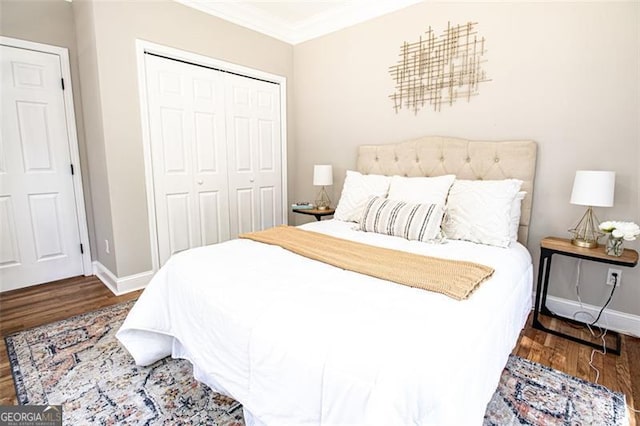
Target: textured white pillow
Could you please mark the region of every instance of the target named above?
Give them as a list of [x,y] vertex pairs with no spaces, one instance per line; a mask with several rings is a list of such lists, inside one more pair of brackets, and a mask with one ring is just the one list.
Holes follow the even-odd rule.
[[456,180],[451,187],[449,194],[445,219],[443,225],[443,230],[447,238],[451,239],[472,241],[478,243],[503,247],[508,247],[511,241],[511,208],[514,200],[523,182],[515,179],[508,179],[499,181],[480,181]]
[[440,240],[440,226],[443,214],[443,208],[437,204],[418,204],[378,197],[371,197],[363,209],[362,219],[360,221],[360,230],[370,232],[401,237],[406,239],[426,242]]
[[434,177],[412,177],[392,176],[390,185],[388,199],[399,200],[411,203],[428,204],[437,204],[441,206],[445,206],[447,197],[449,190],[455,179],[455,175],[445,175]]
[[373,196],[386,197],[389,187],[391,177],[379,175],[364,175],[358,172],[348,170],[346,176],[341,196],[335,211],[334,218],[343,221],[358,222],[362,215],[362,211],[369,198]]
[[512,242],[517,241],[518,237],[519,224],[520,220],[521,212],[521,207],[522,201],[526,195],[526,191],[521,191],[517,193],[512,202],[511,208],[510,219],[510,238]]

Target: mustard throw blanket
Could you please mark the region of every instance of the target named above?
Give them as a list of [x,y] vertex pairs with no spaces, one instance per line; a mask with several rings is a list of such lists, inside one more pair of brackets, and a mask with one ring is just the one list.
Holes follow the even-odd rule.
[[465,299],[478,285],[493,274],[493,268],[470,262],[436,258],[390,249],[367,245],[289,226],[279,226],[262,231],[242,234],[238,237],[278,246],[305,257],[323,262],[340,268],[413,287],[441,293],[457,300]]

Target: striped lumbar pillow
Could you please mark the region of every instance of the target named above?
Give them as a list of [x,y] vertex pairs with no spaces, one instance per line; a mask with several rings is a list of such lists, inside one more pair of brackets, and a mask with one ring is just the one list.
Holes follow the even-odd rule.
[[371,197],[364,208],[360,224],[360,230],[401,237],[409,240],[426,241],[438,240],[440,236],[440,229],[443,213],[442,207],[435,204],[415,204],[402,201],[378,197]]

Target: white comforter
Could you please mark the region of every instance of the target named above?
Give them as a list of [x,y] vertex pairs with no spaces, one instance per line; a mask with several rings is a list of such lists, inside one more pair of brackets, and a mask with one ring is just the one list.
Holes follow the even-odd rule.
[[213,388],[234,397],[243,404],[248,425],[479,425],[507,359],[530,310],[532,274],[530,254],[518,243],[506,249],[455,241],[440,245],[407,241],[403,239],[351,230],[353,224],[337,221],[325,221],[304,225],[303,228],[363,242],[438,257],[469,260],[496,268],[493,277],[482,284],[467,300],[457,301],[441,295],[350,272],[301,257],[279,248],[247,240],[235,240],[174,255],[151,281],[116,336],[140,365],[147,365],[168,355],[190,359],[196,377]]

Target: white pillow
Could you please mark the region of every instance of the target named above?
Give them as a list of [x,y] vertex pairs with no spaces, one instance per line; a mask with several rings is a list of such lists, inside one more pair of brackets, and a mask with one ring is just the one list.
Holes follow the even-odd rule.
[[447,197],[449,190],[455,179],[455,175],[445,175],[434,177],[412,177],[392,176],[390,185],[388,199],[399,200],[411,203],[426,204],[437,204],[443,207],[445,206]]
[[334,214],[334,218],[343,221],[358,222],[361,218],[363,209],[369,198],[373,196],[386,197],[389,188],[390,176],[374,175],[364,175],[358,172],[347,170],[346,177],[341,196]]
[[472,241],[478,243],[503,247],[508,247],[511,241],[511,209],[514,199],[522,186],[522,181],[515,179],[508,179],[499,181],[481,181],[459,180],[454,181],[449,193],[446,215],[443,225],[443,230],[447,238],[451,239]]
[[513,200],[511,207],[510,220],[510,238],[512,242],[517,241],[518,237],[519,224],[520,220],[521,212],[521,207],[522,201],[526,195],[526,191],[519,191],[516,195]]
[[366,232],[372,232],[400,237],[410,240],[422,241],[426,242],[440,240],[440,226],[443,214],[443,208],[437,204],[418,204],[378,197],[371,197],[364,207],[359,229]]

